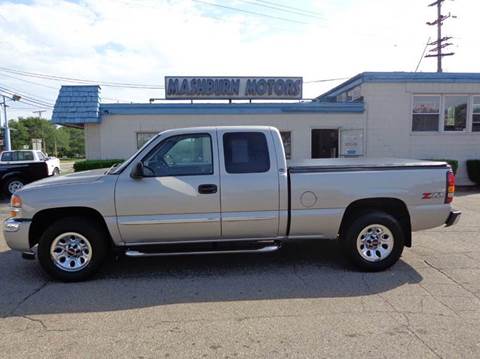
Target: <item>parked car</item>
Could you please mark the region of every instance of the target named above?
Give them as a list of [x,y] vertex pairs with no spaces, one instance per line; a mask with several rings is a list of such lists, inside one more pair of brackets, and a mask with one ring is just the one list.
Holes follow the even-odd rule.
[[2,189],[5,195],[10,196],[25,185],[34,181],[50,176],[55,176],[60,174],[60,162],[58,158],[48,156],[41,151],[35,150],[16,150],[14,151],[5,151],[0,154],[0,177]]
[[241,127],[191,128],[165,131],[153,138],[128,160],[108,170],[94,170],[41,180],[26,186],[16,192],[11,199],[12,217],[5,222],[4,235],[10,248],[25,252],[24,257],[34,258],[36,245],[40,264],[51,276],[66,281],[83,280],[97,271],[109,251],[118,250],[131,257],[223,253],[262,253],[279,249],[282,243],[302,239],[339,239],[347,256],[362,270],[377,271],[390,267],[399,259],[404,248],[412,245],[411,232],[456,223],[461,213],[451,208],[454,191],[454,175],[447,163],[392,159],[352,159],[314,160],[287,165],[279,131],[270,127]]

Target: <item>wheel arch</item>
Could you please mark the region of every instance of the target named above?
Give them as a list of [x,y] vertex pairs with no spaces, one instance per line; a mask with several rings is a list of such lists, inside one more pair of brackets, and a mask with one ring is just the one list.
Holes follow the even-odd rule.
[[373,211],[375,210],[387,213],[398,220],[404,230],[405,240],[405,246],[410,248],[412,244],[411,225],[410,215],[407,206],[404,201],[397,198],[383,197],[375,197],[371,198],[359,199],[349,204],[344,212],[340,226],[340,237],[342,235],[352,219],[361,214],[367,211]]
[[29,232],[29,243],[31,248],[38,243],[40,238],[46,229],[57,220],[70,217],[80,217],[93,220],[99,224],[104,229],[109,245],[113,245],[112,237],[104,218],[95,208],[78,206],[79,207],[62,207],[45,209],[38,212],[33,216]]
[[8,179],[12,177],[16,178],[20,178],[20,179],[24,180],[24,174],[20,171],[11,171],[13,172],[9,172],[3,175],[0,180],[3,182]]

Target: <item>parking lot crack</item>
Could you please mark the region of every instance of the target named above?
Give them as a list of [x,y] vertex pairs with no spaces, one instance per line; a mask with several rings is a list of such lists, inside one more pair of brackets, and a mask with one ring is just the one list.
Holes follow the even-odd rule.
[[293,267],[293,272],[296,278],[297,277],[303,284],[303,285],[307,287],[307,283],[303,277],[298,273],[297,265],[294,262]]
[[10,312],[9,315],[11,316],[15,315],[16,311],[26,302],[39,292],[48,285],[48,281],[46,281],[40,286],[34,290],[26,296],[19,302],[17,304]]
[[20,317],[33,322],[38,323],[41,325],[44,330],[48,330],[47,326],[46,325],[42,320],[34,318],[32,318],[26,315],[22,315],[18,317]]
[[471,294],[478,299],[480,299],[480,296],[478,295],[467,287],[466,287],[460,282],[456,280],[444,271],[430,263],[426,260],[424,260],[425,264],[426,264],[431,268],[437,271],[450,280]]

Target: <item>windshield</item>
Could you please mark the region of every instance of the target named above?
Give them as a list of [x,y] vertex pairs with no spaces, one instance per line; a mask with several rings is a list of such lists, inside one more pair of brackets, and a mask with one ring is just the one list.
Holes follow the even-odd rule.
[[154,136],[149,140],[139,149],[130,157],[125,161],[121,163],[113,165],[106,173],[106,174],[113,175],[121,173],[138,155],[145,148],[159,136],[159,134],[158,134]]

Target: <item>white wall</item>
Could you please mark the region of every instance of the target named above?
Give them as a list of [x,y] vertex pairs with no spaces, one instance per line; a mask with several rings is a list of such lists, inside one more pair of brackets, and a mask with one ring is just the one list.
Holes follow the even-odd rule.
[[459,169],[457,173],[457,183],[463,185],[472,184],[467,177],[465,160],[475,158],[480,159],[480,132],[411,132],[413,94],[447,94],[480,95],[480,84],[465,84],[391,83],[364,83],[362,87],[362,94],[365,98],[367,119],[366,129],[367,157],[400,157],[424,159],[432,159],[439,158],[454,159],[459,161]]
[[282,130],[291,131],[292,151],[292,160],[300,160],[311,157],[311,129],[318,128],[330,128],[363,129],[364,114],[333,114],[329,113],[311,114],[300,114],[291,113],[270,115],[265,114],[249,115],[113,115],[102,116],[101,125],[86,125],[87,158],[94,159],[126,158],[136,151],[136,132],[159,132],[167,129],[184,127],[234,125],[270,125]]

